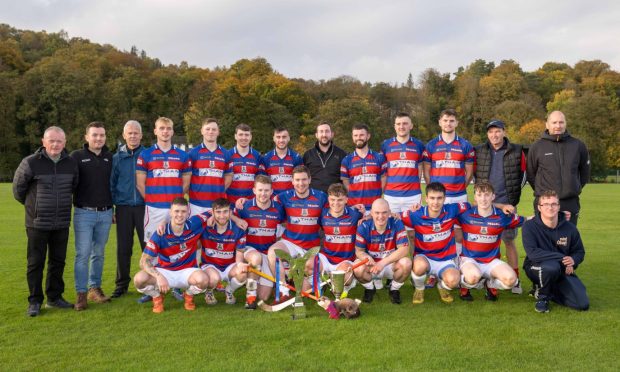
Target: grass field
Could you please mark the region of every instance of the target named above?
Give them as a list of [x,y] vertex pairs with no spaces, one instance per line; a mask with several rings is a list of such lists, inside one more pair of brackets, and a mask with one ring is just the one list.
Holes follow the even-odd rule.
[[[276,313],[243,310],[242,301],[232,307],[222,304],[207,308],[201,299],[195,312],[186,312],[180,303],[168,297],[166,311],[159,315],[152,314],[150,304],[140,305],[135,301],[139,296],[132,287],[129,295],[108,304],[90,304],[88,311],[44,310],[40,317],[30,318],[25,315],[28,292],[25,276],[26,260],[26,240],[23,222],[23,207],[13,200],[10,184],[0,184],[0,242],[0,274],[0,370],[206,370],[427,370],[620,370],[620,298],[617,285],[619,276],[617,230],[620,225],[620,185],[588,185],[582,196],[582,213],[579,225],[586,248],[586,259],[577,272],[587,286],[592,308],[587,312],[578,312],[552,305],[550,314],[534,313],[532,297],[502,293],[497,303],[485,302],[482,291],[474,291],[475,301],[467,304],[457,299],[452,305],[441,304],[435,290],[428,291],[426,303],[416,306],[411,304],[412,287],[408,282],[402,290],[404,303],[399,306],[390,304],[386,291],[380,291],[372,304],[362,307],[362,317],[356,320],[330,320],[322,309],[307,300],[309,318],[292,322],[289,309]],[[107,246],[103,288],[109,295],[114,288],[115,264],[115,235],[113,231]],[[75,250],[70,239],[65,274],[67,300],[74,301],[73,262]],[[528,215],[532,213],[531,190],[525,189],[520,207],[521,214]],[[362,289],[358,286],[350,296],[361,298]],[[526,293],[531,285],[522,273]],[[138,255],[134,254],[133,268],[137,269]]]

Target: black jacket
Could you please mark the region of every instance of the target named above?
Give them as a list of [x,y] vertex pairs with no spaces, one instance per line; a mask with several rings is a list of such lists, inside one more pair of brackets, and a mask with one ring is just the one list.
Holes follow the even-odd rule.
[[74,194],[74,205],[80,207],[109,207],[113,204],[110,186],[110,182],[113,160],[113,155],[104,144],[99,156],[88,149],[88,144],[84,144],[83,149],[73,151],[70,156],[76,160],[80,174],[80,180]]
[[546,190],[555,190],[558,194],[560,199],[566,199],[577,198],[589,180],[590,174],[590,159],[585,143],[573,137],[567,132],[561,135],[550,135],[546,130],[540,139],[535,142],[529,149],[527,159],[527,179],[534,191],[536,197]]
[[540,215],[536,215],[533,219],[525,222],[522,228],[522,240],[526,255],[523,266],[525,268],[537,263],[549,260],[557,261],[561,261],[564,256],[571,256],[575,262],[574,266],[575,270],[579,264],[584,260],[585,252],[583,244],[579,233],[575,225],[570,222],[565,220],[563,212],[559,214],[558,221],[558,225],[554,228],[547,227],[542,221]]
[[322,191],[326,193],[329,186],[334,183],[341,183],[340,172],[341,163],[347,153],[332,143],[327,152],[322,152],[319,147],[318,142],[316,142],[314,147],[308,150],[303,156],[303,163],[310,170],[311,178],[311,182],[310,187]]
[[13,180],[13,193],[16,200],[25,205],[25,224],[27,228],[33,228],[43,230],[52,230],[69,228],[71,219],[72,195],[78,183],[79,175],[77,164],[75,160],[69,156],[64,149],[57,164],[51,160],[42,146],[33,154],[23,159],[15,173]]
[[[503,158],[504,179],[508,198],[511,205],[515,206],[520,202],[521,190],[525,182],[524,162],[523,149],[521,145],[511,143],[506,137],[505,140],[506,151]],[[476,181],[489,181],[492,159],[491,153],[492,149],[491,145],[488,140],[486,143],[480,145],[475,148],[476,156],[476,166],[475,175]]]

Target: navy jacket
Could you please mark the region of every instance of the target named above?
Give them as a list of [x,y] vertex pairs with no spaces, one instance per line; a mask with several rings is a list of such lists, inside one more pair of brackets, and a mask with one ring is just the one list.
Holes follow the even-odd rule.
[[560,213],[558,225],[553,229],[546,226],[542,221],[539,214],[533,219],[525,222],[522,228],[522,240],[526,255],[523,266],[528,267],[534,264],[549,260],[561,261],[564,256],[571,256],[575,262],[574,266],[575,270],[579,264],[584,260],[585,252],[583,244],[579,233],[575,225],[565,220],[563,213]]
[[130,152],[126,145],[122,145],[113,156],[112,172],[110,179],[110,188],[114,205],[131,206],[140,206],[144,205],[144,200],[136,188],[136,182],[135,178],[136,170],[136,162],[139,155],[144,148],[142,145]]

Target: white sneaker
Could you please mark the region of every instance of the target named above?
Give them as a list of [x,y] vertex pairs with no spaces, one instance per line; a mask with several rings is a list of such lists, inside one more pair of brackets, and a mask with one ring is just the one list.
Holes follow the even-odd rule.
[[226,299],[226,304],[230,305],[234,305],[236,303],[236,299],[233,294],[233,293],[227,290],[223,293],[225,293]]
[[520,280],[517,280],[517,282],[513,288],[512,287],[511,291],[513,294],[521,295],[523,292],[520,283],[521,285]]
[[205,293],[205,301],[207,305],[213,305],[217,304],[217,299],[216,299],[212,290],[207,290]]

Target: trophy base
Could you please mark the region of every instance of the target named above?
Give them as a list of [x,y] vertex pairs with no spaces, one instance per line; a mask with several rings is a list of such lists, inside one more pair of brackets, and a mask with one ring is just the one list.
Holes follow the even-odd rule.
[[293,305],[293,313],[292,318],[293,320],[304,319],[307,317],[306,313],[306,309],[303,302],[295,302]]

